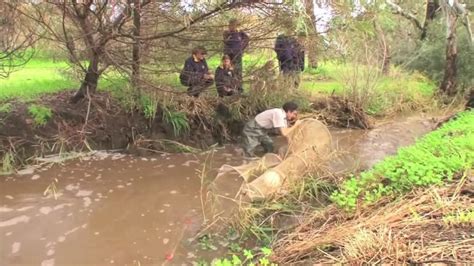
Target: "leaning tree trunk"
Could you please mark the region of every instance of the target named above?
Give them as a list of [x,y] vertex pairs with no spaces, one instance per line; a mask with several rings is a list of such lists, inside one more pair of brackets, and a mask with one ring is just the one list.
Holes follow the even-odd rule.
[[92,94],[96,92],[98,82],[100,74],[98,68],[99,64],[100,56],[98,52],[94,52],[88,66],[86,74],[84,80],[83,80],[79,89],[76,93],[71,100],[72,103],[75,103],[82,99],[87,95],[88,95]]
[[305,0],[305,10],[308,17],[309,27],[309,34],[306,39],[306,43],[305,48],[307,52],[308,56],[308,68],[317,68],[318,64],[317,52],[318,42],[318,34],[316,28],[316,19],[314,11],[314,5],[313,0]]
[[386,39],[385,34],[382,28],[378,25],[376,21],[373,22],[374,26],[374,27],[379,39],[380,48],[380,52],[382,60],[381,59],[382,63],[381,70],[384,75],[389,75],[390,71],[391,57],[389,44]]
[[140,35],[141,27],[140,4],[140,0],[135,0],[134,4],[133,13],[133,25],[134,23],[133,35],[135,38],[132,49],[132,83],[135,88],[139,90],[140,72],[140,43],[138,39]]
[[452,12],[449,8],[446,12],[447,23],[447,27],[448,35],[447,33],[446,54],[446,60],[445,67],[444,76],[439,89],[444,93],[451,96],[456,94],[457,80],[457,68],[456,64],[457,62],[456,29],[457,15]]

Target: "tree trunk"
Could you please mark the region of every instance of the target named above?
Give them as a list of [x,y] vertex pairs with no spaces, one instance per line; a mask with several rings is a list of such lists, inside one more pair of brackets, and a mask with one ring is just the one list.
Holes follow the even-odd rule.
[[309,30],[309,34],[306,39],[305,46],[308,56],[308,68],[317,68],[318,64],[317,54],[318,34],[316,28],[316,19],[314,11],[314,4],[313,0],[305,0],[305,10],[308,17]]
[[373,21],[375,31],[377,34],[381,48],[381,52],[382,62],[381,70],[384,75],[389,75],[390,71],[390,65],[391,61],[390,48],[389,44],[386,40],[385,34],[383,30],[378,24],[375,20],[374,23]]
[[383,56],[382,73],[385,75],[389,75],[390,73],[390,66],[391,60],[390,49],[388,44],[387,43],[384,47]]
[[88,95],[92,94],[96,92],[98,82],[100,74],[98,70],[98,67],[100,58],[99,53],[95,52],[94,52],[90,61],[89,64],[85,77],[81,84],[81,86],[71,100],[71,103],[76,103],[87,95]]
[[457,62],[456,29],[457,16],[453,12],[452,10],[446,9],[447,28],[448,34],[447,33],[446,54],[446,59],[444,76],[439,89],[444,93],[451,96],[456,94],[457,78],[457,68],[456,64]]
[[133,23],[134,25],[133,34],[135,38],[132,49],[132,83],[135,88],[139,90],[140,72],[140,43],[138,39],[140,35],[141,27],[140,4],[140,0],[134,0],[133,17]]
[[433,21],[440,6],[439,4],[439,0],[427,0],[426,3],[425,21],[424,22],[421,35],[421,40],[423,40],[426,38],[427,34],[428,24]]

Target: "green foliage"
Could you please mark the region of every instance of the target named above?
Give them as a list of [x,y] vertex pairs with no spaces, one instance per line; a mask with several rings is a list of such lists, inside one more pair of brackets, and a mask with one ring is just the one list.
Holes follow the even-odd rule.
[[174,136],[176,137],[181,136],[188,133],[190,131],[190,127],[188,119],[185,113],[177,111],[174,111],[170,109],[164,107],[163,112],[163,121],[172,128]]
[[470,226],[474,225],[474,211],[472,208],[471,210],[459,211],[455,213],[443,216],[443,221],[445,225],[450,226]]
[[[316,94],[333,94],[341,96],[345,96],[352,100],[357,100],[368,114],[375,115],[382,115],[395,112],[417,110],[429,107],[433,104],[433,96],[437,86],[429,79],[419,72],[409,73],[398,67],[392,66],[390,75],[386,76],[382,75],[371,77],[368,74],[379,70],[375,69],[369,69],[362,65],[357,65],[349,63],[339,63],[328,61],[320,64],[317,69],[307,70],[303,75],[303,81],[301,87],[305,90]],[[369,77],[372,82],[367,82]]]
[[343,183],[340,189],[331,195],[331,200],[341,207],[350,210],[355,208],[360,198],[365,204],[374,203],[384,196],[390,196],[406,192],[418,186],[440,185],[443,181],[452,179],[455,174],[466,169],[473,167],[474,159],[474,111],[466,111],[457,115],[455,120],[448,122],[440,128],[426,135],[413,146],[401,148],[396,156],[387,157],[381,162],[377,164],[370,170],[362,173],[356,177],[352,177]]
[[12,104],[10,103],[2,103],[2,105],[0,107],[0,113],[10,113],[12,109]]
[[270,257],[272,253],[271,249],[263,247],[259,249],[260,252],[256,255],[252,250],[244,249],[241,253],[237,254],[232,254],[230,258],[218,258],[214,259],[211,263],[212,266],[226,266],[245,265],[250,266],[259,265],[264,266],[277,265],[270,262]]
[[50,108],[40,105],[33,104],[28,107],[28,112],[33,119],[36,125],[41,126],[45,125],[49,120],[52,116],[52,111]]
[[[445,62],[445,48],[446,50],[445,30],[440,30],[441,26],[435,23],[430,31],[430,38],[424,42],[420,42],[417,47],[413,47],[405,45],[394,59],[394,62],[404,65],[409,69],[418,71],[426,75],[438,83],[442,80],[444,74]],[[457,58],[458,82],[460,86],[468,88],[474,86],[474,49],[469,42],[469,39],[465,31],[465,29],[460,26],[458,30],[458,42],[457,44],[458,54]]]
[[158,104],[158,102],[157,101],[152,99],[152,97],[146,96],[142,96],[140,101],[140,105],[144,114],[145,118],[152,120],[155,118],[157,110]]
[[77,82],[66,78],[60,74],[59,70],[67,67],[67,62],[54,62],[50,60],[38,59],[32,59],[27,64],[11,74],[8,78],[0,80],[0,99],[5,100],[15,98],[30,99],[35,98],[44,93],[51,93],[76,88],[80,84]]
[[200,238],[199,237],[198,246],[203,250],[211,250],[215,251],[218,249],[216,245],[215,245],[212,237],[208,235],[205,235]]
[[14,155],[12,152],[6,152],[3,156],[2,161],[1,159],[2,164],[2,168],[0,174],[8,174],[14,171],[15,168],[14,167],[15,164]]

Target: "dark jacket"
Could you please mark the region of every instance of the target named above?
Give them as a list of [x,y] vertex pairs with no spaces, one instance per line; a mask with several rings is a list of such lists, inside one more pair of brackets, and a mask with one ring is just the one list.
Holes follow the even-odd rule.
[[[217,91],[220,97],[221,96],[228,96],[234,94],[238,90],[240,83],[239,85],[239,80],[236,76],[235,71],[232,69],[225,69],[221,66],[220,66],[216,69],[215,76],[215,80]],[[226,92],[225,88],[227,88],[231,90],[230,92]]]
[[277,58],[280,64],[280,70],[283,72],[295,72],[304,71],[304,67],[305,57],[304,48],[295,38],[283,35],[279,35],[276,40],[274,49],[277,55]]
[[241,31],[236,31],[232,32],[228,31],[224,31],[224,54],[232,56],[232,57],[236,55],[242,55],[244,50],[245,50],[248,45],[249,41],[249,38],[247,34]]
[[193,55],[186,60],[183,68],[180,74],[180,82],[185,86],[190,86],[199,84],[205,82],[204,78],[204,74],[207,74],[209,70],[208,67],[207,63],[205,59],[201,61],[197,62],[195,61]]

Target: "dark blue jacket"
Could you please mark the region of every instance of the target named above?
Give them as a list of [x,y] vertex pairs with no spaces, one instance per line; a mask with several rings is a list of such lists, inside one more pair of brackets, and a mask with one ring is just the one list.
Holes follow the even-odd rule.
[[221,96],[221,94],[225,95],[225,88],[228,88],[232,90],[232,93],[228,94],[229,95],[236,92],[240,86],[240,83],[233,69],[225,69],[220,66],[216,69],[215,76],[215,82],[217,90],[220,96]]
[[274,49],[277,55],[277,58],[280,64],[280,70],[283,72],[295,72],[304,71],[305,55],[304,48],[295,38],[288,36],[283,35],[279,35],[276,40]]
[[186,60],[183,68],[180,74],[180,83],[186,86],[190,86],[198,84],[203,82],[204,80],[204,74],[207,74],[209,70],[208,67],[207,63],[205,59],[201,61],[197,62],[195,61],[193,55]]
[[224,31],[224,54],[233,56],[238,55],[242,55],[249,42],[249,38],[247,34],[241,31],[236,31],[232,32],[228,31]]

